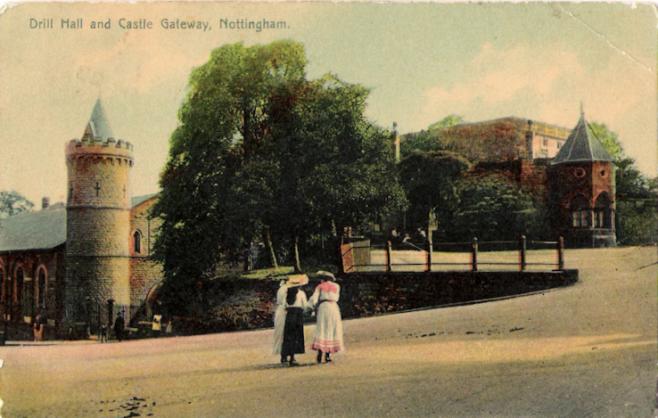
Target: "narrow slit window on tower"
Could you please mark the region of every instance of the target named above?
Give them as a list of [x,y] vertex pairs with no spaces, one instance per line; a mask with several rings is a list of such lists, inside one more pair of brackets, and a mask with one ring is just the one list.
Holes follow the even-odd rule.
[[95,189],[96,193],[96,197],[99,197],[100,189],[100,183],[98,182],[96,182]]

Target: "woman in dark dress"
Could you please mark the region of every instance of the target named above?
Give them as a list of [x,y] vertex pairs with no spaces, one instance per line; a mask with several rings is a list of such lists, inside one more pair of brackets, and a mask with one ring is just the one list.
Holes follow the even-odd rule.
[[[299,287],[304,280],[291,277],[292,280],[288,280],[288,287],[286,297],[286,314],[283,341],[281,351],[282,360],[289,358],[290,367],[298,364],[295,359],[295,354],[300,354],[305,353],[304,342],[304,312],[307,302],[307,298],[305,292]],[[307,283],[309,278],[305,277]]]

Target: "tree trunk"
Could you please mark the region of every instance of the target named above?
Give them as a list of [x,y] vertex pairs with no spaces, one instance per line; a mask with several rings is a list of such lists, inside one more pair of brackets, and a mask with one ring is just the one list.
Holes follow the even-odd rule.
[[295,234],[292,240],[292,252],[294,273],[300,273],[302,272],[299,254],[298,243],[299,239],[300,238],[296,235]]
[[268,226],[264,226],[262,232],[263,236],[263,240],[265,244],[266,250],[268,253],[269,258],[271,267],[278,268],[278,264],[275,251],[272,244],[270,228]]
[[430,208],[429,212],[428,210],[428,215],[426,227],[426,241],[432,242],[431,241],[431,236],[432,232],[431,230],[433,214],[433,209],[435,208]]

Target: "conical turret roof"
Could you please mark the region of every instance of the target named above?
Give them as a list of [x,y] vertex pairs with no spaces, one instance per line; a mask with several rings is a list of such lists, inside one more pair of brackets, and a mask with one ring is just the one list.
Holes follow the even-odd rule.
[[558,164],[576,162],[612,161],[612,158],[594,134],[586,119],[582,111],[580,118],[577,124],[560,150],[552,162],[552,164]]
[[91,139],[95,138],[106,139],[114,136],[106,117],[100,98],[98,98],[95,103],[89,120],[85,128],[83,135],[83,139]]

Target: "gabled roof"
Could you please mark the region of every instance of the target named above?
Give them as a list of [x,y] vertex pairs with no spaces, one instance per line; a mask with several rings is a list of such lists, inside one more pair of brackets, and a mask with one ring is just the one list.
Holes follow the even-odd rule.
[[552,162],[552,164],[558,164],[574,162],[611,161],[612,159],[599,140],[595,136],[585,118],[584,113],[581,112],[580,118],[577,124],[560,150]]
[[63,204],[55,204],[48,208],[37,212],[30,212],[18,214],[5,219],[0,220],[0,252],[28,250],[45,250],[52,249],[66,243],[66,210]]
[[95,104],[90,117],[83,134],[83,138],[88,139],[98,138],[103,139],[113,138],[114,136],[106,117],[106,116],[99,97]]
[[[26,212],[0,220],[0,253],[4,252],[34,250],[49,250],[66,243],[67,227],[66,209],[64,203],[57,203],[45,209],[34,212]],[[131,207],[135,207],[158,194],[153,193],[131,198]]]
[[148,200],[157,195],[159,194],[157,193],[153,193],[149,194],[132,197],[131,202],[131,208],[133,208]]

